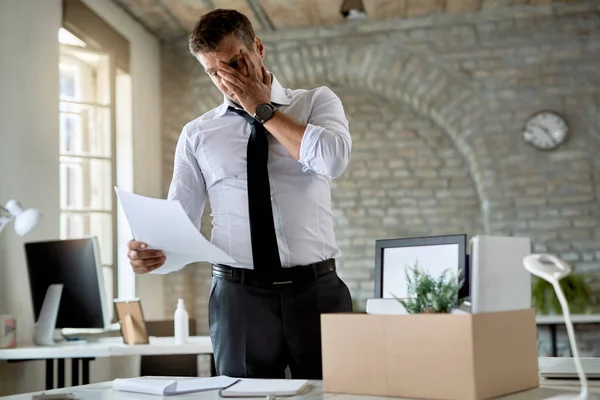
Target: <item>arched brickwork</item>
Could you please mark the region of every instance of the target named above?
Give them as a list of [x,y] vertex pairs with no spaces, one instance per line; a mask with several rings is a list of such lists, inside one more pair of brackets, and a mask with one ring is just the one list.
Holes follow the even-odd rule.
[[[486,115],[485,103],[477,94],[470,84],[454,74],[449,73],[437,64],[426,59],[422,56],[404,49],[370,43],[338,43],[334,45],[306,42],[301,45],[284,49],[274,48],[274,55],[267,54],[267,64],[286,88],[308,88],[325,85],[332,88],[360,90],[383,97],[392,102],[400,102],[410,107],[424,117],[432,120],[449,136],[468,164],[475,187],[482,215],[482,231],[487,232],[488,205],[485,188],[482,179],[477,155],[485,156],[485,151],[475,152],[469,138],[481,126]],[[217,92],[207,78],[204,86],[201,106],[202,110],[209,110],[221,101],[221,94]]]

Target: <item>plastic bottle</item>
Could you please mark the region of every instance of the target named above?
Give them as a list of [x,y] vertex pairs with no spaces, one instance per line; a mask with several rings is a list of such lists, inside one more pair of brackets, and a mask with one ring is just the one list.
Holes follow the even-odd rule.
[[177,308],[174,315],[174,332],[175,340],[176,344],[180,345],[186,343],[189,335],[189,319],[188,314],[185,308],[184,300],[180,298],[178,301]]

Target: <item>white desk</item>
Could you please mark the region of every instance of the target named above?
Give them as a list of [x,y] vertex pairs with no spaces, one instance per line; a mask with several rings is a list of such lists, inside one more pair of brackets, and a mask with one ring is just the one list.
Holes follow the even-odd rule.
[[[102,383],[49,391],[48,393],[75,393],[77,400],[96,400],[100,399],[123,400],[155,400],[161,396],[147,395],[117,391],[112,390],[112,382],[104,382]],[[506,400],[536,400],[545,399],[558,394],[565,393],[579,394],[579,387],[577,382],[551,381],[541,381],[541,387],[500,398]],[[388,399],[393,400],[403,400],[399,398],[393,398],[331,393],[323,393],[322,381],[311,381],[309,388],[303,395],[285,399],[292,400],[382,400]],[[182,395],[168,396],[175,399],[222,400],[218,395],[218,390],[213,390]],[[37,392],[5,397],[5,400],[31,400],[32,396],[42,392]],[[590,393],[600,397],[600,386],[595,381],[589,381]],[[540,358],[540,367],[547,359]]]
[[[566,324],[565,323],[563,315],[540,315],[536,316],[536,325],[544,325],[549,327],[551,339],[551,357],[558,357],[557,342],[557,326]],[[584,324],[600,324],[600,314],[573,314],[571,318],[573,325]]]
[[[62,343],[52,346],[29,346],[0,350],[0,360],[5,360],[9,362],[18,362],[36,360],[46,360],[46,389],[54,389],[54,362],[57,361],[57,387],[61,388],[65,386],[64,381],[64,359],[71,359],[72,365],[72,385],[89,384],[89,361],[97,358],[117,356],[148,355],[205,354],[211,355],[212,375],[216,374],[214,370],[213,350],[211,341],[209,336],[191,336],[185,345],[176,345],[173,337],[149,337],[149,344],[129,345],[123,343],[123,338],[119,337],[104,338],[87,342],[70,342]],[[79,371],[81,362],[81,376]]]
[[[600,323],[600,314],[575,314],[570,316],[573,324]],[[565,323],[563,315],[537,315],[536,318],[536,323],[539,325],[548,325],[563,324]]]

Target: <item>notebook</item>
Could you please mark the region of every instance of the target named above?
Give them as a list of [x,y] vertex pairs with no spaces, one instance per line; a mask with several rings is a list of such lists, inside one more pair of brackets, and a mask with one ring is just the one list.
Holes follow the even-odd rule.
[[309,380],[291,379],[240,379],[239,381],[224,389],[222,389],[220,395],[223,397],[262,397],[270,395],[279,396],[292,396],[301,394],[308,385]]
[[113,381],[113,389],[115,390],[157,395],[162,395],[160,396],[188,393],[197,392],[207,390],[222,389],[238,381],[238,379],[225,376],[216,376],[218,377],[198,378],[184,378],[162,377],[147,377],[125,378],[118,378]]

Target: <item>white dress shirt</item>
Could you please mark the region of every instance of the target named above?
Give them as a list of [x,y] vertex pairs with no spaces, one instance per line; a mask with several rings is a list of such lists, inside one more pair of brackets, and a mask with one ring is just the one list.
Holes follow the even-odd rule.
[[[273,75],[271,99],[277,110],[308,126],[301,141],[300,158],[297,162],[272,135],[268,133],[269,151],[268,167],[275,227],[281,262],[285,266],[305,265],[340,256],[334,233],[331,206],[331,179],[341,176],[349,161],[351,152],[351,137],[341,101],[329,88],[321,87],[310,90],[299,89],[295,90],[284,89]],[[245,119],[227,108],[233,103],[225,98],[224,103],[185,125],[177,143],[173,177],[167,198],[179,200],[192,222],[199,227],[206,200],[210,202],[213,220],[211,242],[237,261],[231,266],[252,269],[253,265],[248,211],[246,155],[251,126]]]

